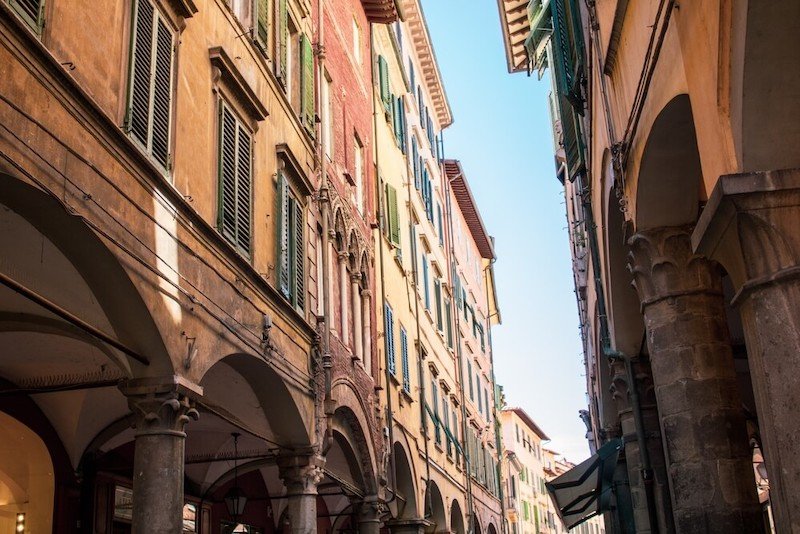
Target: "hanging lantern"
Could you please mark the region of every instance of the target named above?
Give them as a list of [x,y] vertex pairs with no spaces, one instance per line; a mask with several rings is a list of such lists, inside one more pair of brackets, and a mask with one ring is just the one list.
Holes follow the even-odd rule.
[[232,433],[234,441],[234,484],[226,493],[224,498],[229,515],[236,521],[239,517],[243,515],[247,500],[245,493],[238,485],[238,443],[239,433]]

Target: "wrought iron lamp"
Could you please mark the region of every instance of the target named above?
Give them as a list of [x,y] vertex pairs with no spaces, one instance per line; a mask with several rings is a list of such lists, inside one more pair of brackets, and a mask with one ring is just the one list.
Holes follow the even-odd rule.
[[238,485],[238,443],[239,433],[235,432],[231,434],[234,440],[234,484],[226,493],[224,498],[229,515],[236,521],[243,515],[247,499],[245,493]]

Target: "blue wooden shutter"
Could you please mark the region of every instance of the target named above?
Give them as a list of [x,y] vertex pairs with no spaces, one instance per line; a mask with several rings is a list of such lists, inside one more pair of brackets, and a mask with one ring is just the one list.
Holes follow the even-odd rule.
[[420,189],[420,167],[419,154],[416,137],[412,135],[411,139],[412,149],[412,162],[414,181],[415,188],[418,190]]
[[396,374],[395,352],[394,337],[394,324],[392,308],[386,303],[384,311],[384,323],[385,347],[387,362],[387,368],[392,375]]

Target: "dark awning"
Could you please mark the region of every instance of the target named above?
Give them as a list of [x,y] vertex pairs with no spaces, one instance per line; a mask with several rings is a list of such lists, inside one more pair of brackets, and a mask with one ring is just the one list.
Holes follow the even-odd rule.
[[623,446],[622,440],[616,439],[605,444],[591,457],[550,482],[546,482],[547,489],[565,526],[571,528],[594,516],[609,510],[611,497],[613,476],[619,453]]

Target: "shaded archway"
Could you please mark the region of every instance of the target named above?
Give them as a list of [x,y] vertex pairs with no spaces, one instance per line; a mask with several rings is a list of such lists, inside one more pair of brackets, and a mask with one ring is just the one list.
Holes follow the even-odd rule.
[[675,97],[664,107],[656,118],[649,133],[641,160],[636,187],[635,224],[636,232],[654,228],[678,226],[696,223],[699,206],[699,189],[702,183],[702,173],[689,95],[682,94]]
[[797,52],[800,47],[800,4],[794,0],[772,0],[768,2],[742,1],[732,2],[731,57],[731,109],[736,141],[741,155],[741,170],[746,172],[800,167],[800,56]]
[[497,534],[497,530],[494,524],[490,522],[487,528],[487,534]]
[[457,499],[453,499],[450,509],[450,530],[455,534],[465,534],[465,529],[464,516],[460,505]]
[[446,510],[443,496],[437,484],[433,481],[429,481],[428,485],[426,489],[425,502],[426,510],[425,517],[431,524],[426,528],[426,532],[433,533],[447,531],[447,521],[448,515]]
[[417,497],[415,481],[409,457],[403,446],[400,442],[395,442],[392,448],[392,453],[394,456],[396,471],[392,489],[396,495],[394,501],[390,503],[390,508],[395,519],[416,519],[420,517],[418,510]]

